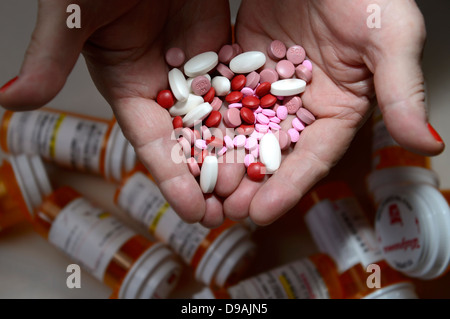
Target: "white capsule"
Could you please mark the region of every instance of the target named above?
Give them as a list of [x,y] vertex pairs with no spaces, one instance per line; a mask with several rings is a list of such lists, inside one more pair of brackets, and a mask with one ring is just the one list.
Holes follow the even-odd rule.
[[204,102],[203,98],[200,96],[193,94],[189,94],[188,99],[185,101],[179,101],[173,106],[169,109],[169,113],[173,116],[181,116],[186,114],[193,109]]
[[280,167],[281,163],[281,150],[280,145],[275,135],[271,133],[266,133],[261,139],[259,143],[259,155],[261,162],[265,165],[267,174],[271,174],[274,173]]
[[203,193],[207,194],[212,193],[215,187],[217,181],[218,175],[218,161],[216,156],[206,156],[202,164],[200,176],[200,186]]
[[173,94],[178,101],[186,101],[189,95],[189,87],[188,87],[186,79],[184,75],[179,69],[175,68],[168,72],[168,78],[170,87]]
[[266,62],[266,58],[265,54],[259,51],[250,51],[239,54],[230,61],[229,68],[235,73],[249,73],[257,70],[263,66]]
[[213,69],[218,63],[218,54],[212,51],[208,51],[195,56],[185,63],[184,68],[184,73],[189,77],[195,77],[199,75],[203,75],[207,73]]
[[194,126],[197,122],[201,121],[207,117],[212,111],[213,109],[210,103],[206,102],[201,104],[194,108],[186,114],[183,118],[183,122],[186,127],[190,127]]
[[280,80],[272,83],[271,85],[271,89],[270,91],[272,95],[279,96],[290,96],[299,94],[304,92],[306,87],[306,83],[304,80],[298,79],[283,79],[285,80]]
[[231,83],[229,79],[223,76],[216,76],[212,79],[211,84],[215,91],[215,95],[218,96],[225,96],[230,92],[231,88]]

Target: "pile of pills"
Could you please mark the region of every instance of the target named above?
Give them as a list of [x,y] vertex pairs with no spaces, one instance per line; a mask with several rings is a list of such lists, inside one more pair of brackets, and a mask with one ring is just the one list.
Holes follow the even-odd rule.
[[[219,158],[224,157],[231,150],[240,151],[250,179],[257,181],[263,180],[265,175],[274,173],[281,164],[281,153],[299,140],[302,131],[315,121],[315,116],[303,106],[301,95],[312,78],[312,64],[306,57],[306,53],[303,47],[296,45],[287,48],[283,42],[274,39],[269,45],[266,53],[258,51],[250,51],[244,52],[238,44],[224,45],[218,53],[210,51],[199,54],[186,62],[184,52],[178,48],[171,48],[166,53],[166,61],[171,69],[168,75],[170,88],[159,92],[156,99],[158,104],[169,112],[172,117],[175,136],[192,174],[199,179],[203,193],[211,193],[214,189],[217,179]],[[264,67],[267,59],[266,55],[277,63],[275,68]]]

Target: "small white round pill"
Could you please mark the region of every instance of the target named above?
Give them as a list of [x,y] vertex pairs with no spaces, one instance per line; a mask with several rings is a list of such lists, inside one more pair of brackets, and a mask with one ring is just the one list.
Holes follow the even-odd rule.
[[195,77],[199,75],[203,75],[207,73],[217,66],[218,62],[218,54],[212,51],[208,51],[195,56],[185,63],[184,68],[184,73],[189,77]]
[[299,94],[304,92],[306,87],[306,83],[304,80],[298,79],[283,79],[285,80],[280,80],[272,83],[270,93],[275,96],[290,96]]
[[223,76],[216,76],[212,79],[211,84],[215,91],[216,96],[224,96],[226,95],[230,92],[231,88],[231,83],[229,79]]
[[217,180],[218,176],[218,161],[216,156],[206,156],[202,164],[200,176],[200,186],[203,193],[207,194],[212,193],[216,185]]
[[249,73],[257,70],[263,66],[266,62],[266,58],[265,54],[259,51],[250,51],[239,54],[230,61],[229,68],[235,73]]

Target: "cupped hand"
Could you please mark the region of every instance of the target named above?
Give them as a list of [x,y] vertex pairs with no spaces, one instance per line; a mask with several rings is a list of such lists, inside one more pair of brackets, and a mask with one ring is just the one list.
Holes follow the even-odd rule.
[[222,202],[216,195],[204,196],[198,184],[185,163],[177,163],[171,160],[171,152],[176,143],[172,136],[172,123],[169,113],[154,101],[159,90],[168,88],[167,74],[169,70],[164,58],[165,52],[172,47],[178,47],[184,50],[187,59],[199,53],[207,51],[218,51],[222,45],[231,42],[229,3],[225,0],[210,1],[206,0],[174,0],[168,1],[150,0],[100,0],[96,1],[84,0],[78,1],[81,11],[81,29],[70,29],[66,26],[67,8],[73,1],[51,0],[39,0],[38,20],[17,80],[6,90],[0,93],[0,104],[7,109],[18,111],[38,108],[49,102],[58,94],[79,57],[81,52],[84,56],[95,85],[111,106],[121,128],[127,138],[134,147],[139,159],[150,171],[165,197],[177,213],[188,222],[200,221],[207,225],[220,224],[223,214]]
[[[224,201],[225,215],[231,218],[240,219],[250,216],[253,221],[260,225],[270,224],[292,208],[306,192],[325,176],[344,154],[358,130],[368,118],[377,100],[390,134],[402,146],[412,151],[429,156],[436,155],[443,151],[444,146],[428,124],[425,100],[424,79],[420,64],[420,60],[426,34],[423,18],[414,1],[362,0],[349,1],[343,0],[288,0],[284,1],[268,0],[244,0],[242,4],[236,21],[236,40],[244,50],[258,50],[266,52],[271,41],[277,39],[289,46],[296,44],[302,45],[313,64],[313,77],[302,97],[303,105],[315,115],[317,120],[305,129],[292,151],[285,157],[279,170],[263,182],[254,182],[245,177],[235,192]],[[368,12],[369,4],[380,10],[380,28],[370,28],[367,22],[374,11]],[[268,61],[266,67],[274,67],[276,61]]]

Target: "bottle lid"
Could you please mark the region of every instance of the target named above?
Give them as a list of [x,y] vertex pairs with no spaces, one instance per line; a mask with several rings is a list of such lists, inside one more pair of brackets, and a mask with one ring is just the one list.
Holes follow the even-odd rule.
[[216,299],[211,289],[207,287],[205,287],[198,292],[193,295],[193,299]]
[[[213,282],[220,287],[224,285],[229,275],[233,273],[234,269],[239,265],[240,259],[235,258],[238,256],[244,257],[246,255],[251,253],[254,247],[247,244],[247,240],[249,240],[250,233],[245,227],[239,224],[237,224],[225,230],[210,246],[201,260],[195,272],[196,279],[205,284],[210,286]],[[226,263],[227,270],[221,269]],[[242,244],[244,247],[244,251],[241,251],[241,246]],[[220,273],[220,278],[216,278],[219,271]],[[236,250],[238,251],[237,255],[234,255]]]
[[180,263],[175,258],[171,250],[170,250],[161,243],[155,243],[155,244],[142,254],[142,255],[133,265],[124,279],[119,292],[119,299],[163,299],[168,297],[175,287],[181,275],[182,267]]
[[438,188],[440,183],[438,176],[433,170],[420,167],[412,167],[392,167],[374,171],[367,177],[367,186],[370,193],[374,195],[375,202],[378,202],[391,191],[389,186],[396,187],[407,184],[420,183],[428,184]]
[[364,297],[363,299],[418,299],[415,289],[414,285],[410,282],[403,282],[391,285],[378,289],[374,292]]
[[105,163],[105,176],[107,179],[119,182],[121,181],[127,146],[128,141],[125,138],[117,122],[114,122],[108,141],[106,150]]
[[400,185],[381,201],[376,214],[375,223],[376,235],[386,262],[393,268],[409,276],[424,279],[432,279],[438,277],[446,271],[450,262],[450,209],[447,202],[439,190],[432,186],[426,184]]

